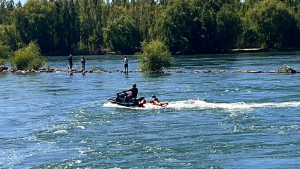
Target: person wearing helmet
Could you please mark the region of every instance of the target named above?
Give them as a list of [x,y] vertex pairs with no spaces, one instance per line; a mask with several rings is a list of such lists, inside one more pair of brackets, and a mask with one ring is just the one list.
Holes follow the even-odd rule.
[[136,88],[136,84],[133,84],[133,87],[127,90],[124,90],[123,93],[130,91],[133,92],[126,97],[128,98],[136,98],[138,94],[138,88]]
[[168,102],[163,102],[158,99],[154,94],[152,97],[152,98],[149,103],[153,103],[151,104],[164,107],[168,105]]
[[160,101],[161,102],[155,95],[153,95],[151,101],[150,99],[150,103],[154,104],[155,105],[160,105]]

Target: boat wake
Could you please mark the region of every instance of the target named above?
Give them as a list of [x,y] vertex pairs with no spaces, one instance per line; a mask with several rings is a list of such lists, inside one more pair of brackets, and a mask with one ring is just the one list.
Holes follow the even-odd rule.
[[242,110],[258,108],[295,108],[300,107],[300,101],[282,102],[277,103],[273,102],[267,103],[248,103],[244,102],[228,103],[221,103],[207,102],[203,100],[184,100],[182,101],[175,101],[169,102],[169,104],[165,107],[161,107],[150,104],[148,103],[144,105],[146,106],[142,108],[140,107],[126,107],[110,103],[106,103],[102,106],[105,107],[114,107],[119,108],[140,109],[164,109],[162,108],[170,109],[168,108],[175,109],[217,109],[238,110]]

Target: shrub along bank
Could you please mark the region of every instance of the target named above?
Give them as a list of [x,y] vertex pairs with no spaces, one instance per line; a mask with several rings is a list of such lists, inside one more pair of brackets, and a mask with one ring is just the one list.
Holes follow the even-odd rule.
[[40,49],[38,45],[34,42],[31,42],[27,47],[20,49],[19,50],[15,52],[15,54],[11,59],[11,65],[15,68],[21,70],[32,70],[30,69],[36,70],[38,69],[47,63],[47,61],[45,57],[41,55]]

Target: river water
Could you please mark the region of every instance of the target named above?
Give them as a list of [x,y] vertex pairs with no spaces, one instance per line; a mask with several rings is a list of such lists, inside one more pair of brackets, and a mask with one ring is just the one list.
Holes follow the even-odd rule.
[[[265,71],[276,70],[285,63],[300,71],[300,64],[299,53],[249,53],[218,55],[178,56],[174,57],[171,71],[180,70],[186,73],[154,74],[133,72],[127,75],[120,73],[74,73],[72,77],[69,73],[0,73],[1,86],[0,97],[0,168],[215,168],[298,168],[300,164],[300,88],[300,74],[286,74],[268,73],[252,74],[232,73],[237,70],[258,70]],[[108,99],[118,92],[131,87],[134,82],[139,89],[139,96],[145,96],[148,102],[154,93],[161,100],[170,102],[166,108],[125,108],[108,103]],[[108,70],[123,70],[122,56],[85,56],[87,70],[95,69]],[[50,67],[63,69],[67,69],[67,56],[48,58]],[[129,70],[139,70],[138,61],[134,56],[129,56]],[[75,69],[79,67],[81,57],[74,56]],[[218,70],[225,71],[221,73],[201,73],[208,70],[214,71]],[[200,73],[190,73],[198,69]]]

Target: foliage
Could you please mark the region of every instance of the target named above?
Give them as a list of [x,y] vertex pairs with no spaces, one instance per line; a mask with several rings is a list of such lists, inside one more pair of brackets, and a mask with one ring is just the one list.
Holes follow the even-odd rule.
[[15,4],[13,0],[0,0],[0,41],[9,46],[14,52],[34,40],[40,46],[42,55],[65,55],[70,53],[91,54],[99,54],[102,48],[109,48],[115,52],[123,54],[131,54],[141,47],[141,41],[149,42],[155,40],[163,42],[172,54],[179,54],[212,53],[223,51],[228,51],[235,47],[264,47],[268,48],[291,47],[300,46],[300,1],[290,0],[176,0],[104,0],[29,0],[23,5],[19,3]]
[[0,59],[0,66],[2,66],[6,64],[6,60],[1,58]]
[[27,47],[20,49],[19,50],[15,52],[15,56],[11,59],[11,62],[12,66],[20,70],[29,70],[33,69],[36,70],[42,66],[46,63],[46,58],[41,55],[40,49],[38,45],[34,42],[30,42]]
[[5,60],[9,58],[10,50],[9,46],[5,45],[3,45],[3,44],[0,40],[0,59],[4,59]]
[[134,52],[135,47],[139,46],[140,41],[141,37],[138,30],[131,19],[127,18],[128,17],[121,16],[121,17],[111,22],[104,31],[104,40],[106,44],[111,50],[116,51],[121,54],[130,54]]
[[81,55],[88,53],[89,50],[87,44],[86,46],[83,42],[79,42],[77,46],[77,47],[74,52],[76,53],[74,54]]
[[10,50],[9,46],[5,45],[4,46],[0,40],[0,66],[5,65],[7,60],[8,59],[10,54]]
[[170,50],[171,51],[176,54],[188,54],[191,50],[192,45],[190,40],[192,36],[191,31],[190,31],[192,26],[194,26],[191,10],[191,5],[187,2],[189,1],[184,0],[180,1],[175,0],[171,1],[171,5],[168,5],[166,10],[163,14],[159,21],[158,27],[157,30],[159,35],[158,39],[165,43]]
[[56,44],[54,39],[57,32],[55,28],[57,24],[56,19],[57,14],[56,13],[56,6],[52,2],[32,0],[28,0],[25,4],[23,8],[18,8],[13,11],[13,24],[20,37],[22,41],[26,44],[30,43],[32,40],[36,40],[40,47],[43,52],[50,53],[51,49],[50,44]]
[[241,23],[237,10],[233,5],[229,5],[225,4],[220,9],[216,16],[217,32],[217,41],[220,42],[224,42],[222,43],[218,43],[218,50],[223,50],[227,51],[233,48],[237,41],[239,35],[241,31]]
[[296,35],[294,30],[297,29],[295,20],[293,12],[283,3],[278,0],[267,0],[256,3],[253,8],[246,12],[247,19],[246,17],[246,22],[249,23],[248,30],[246,28],[247,33],[251,32],[251,37],[255,36],[257,40],[261,45],[263,47],[271,48],[284,46],[286,45],[290,46],[295,42],[294,38]]
[[0,3],[0,24],[11,24],[11,20],[10,15],[11,13],[14,9],[14,1],[12,0],[1,0]]
[[10,49],[14,51],[16,51],[18,48],[23,46],[19,37],[16,33],[16,32],[13,26],[9,25],[0,25],[0,41],[4,43],[2,44],[9,46]]
[[164,69],[162,68],[167,68],[171,66],[171,62],[172,58],[170,53],[167,48],[162,42],[158,41],[153,41],[149,43],[143,42],[142,45],[142,53],[138,54],[138,56],[140,60],[140,67],[142,70],[143,71],[160,71]]
[[97,71],[96,65],[95,67],[94,65],[91,69],[91,71],[94,71],[92,72]]
[[78,13],[77,13],[79,21],[78,23],[81,34],[80,35],[80,42],[84,44],[84,46],[88,46],[88,52],[85,53],[98,53],[94,51],[97,51],[101,49],[100,47],[103,42],[103,29],[102,31],[103,25],[102,17],[103,7],[103,2],[99,1],[91,0],[81,0],[79,1],[75,1],[78,3],[77,7]]

